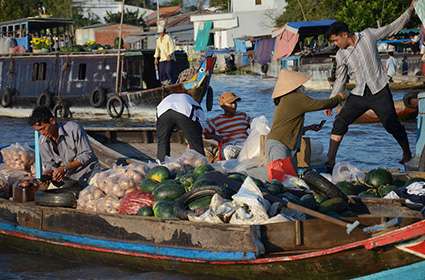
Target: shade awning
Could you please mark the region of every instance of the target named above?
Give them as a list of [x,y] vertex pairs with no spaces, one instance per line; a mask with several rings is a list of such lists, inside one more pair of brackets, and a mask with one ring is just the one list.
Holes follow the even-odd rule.
[[200,29],[199,30],[197,34],[194,49],[196,51],[203,51],[207,50],[210,34],[213,24],[212,21],[205,21],[203,24],[202,28]]

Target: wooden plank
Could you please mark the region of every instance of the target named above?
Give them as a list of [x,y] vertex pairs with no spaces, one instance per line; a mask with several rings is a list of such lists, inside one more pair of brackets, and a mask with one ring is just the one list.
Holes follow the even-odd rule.
[[41,229],[42,221],[42,212],[40,208],[34,207],[34,203],[18,203],[14,202],[4,199],[0,199],[0,219],[11,222],[18,225],[32,228]]
[[261,243],[259,240],[259,230],[257,226],[247,226],[217,225],[174,220],[161,220],[154,218],[147,218],[135,216],[113,215],[98,215],[79,211],[71,209],[60,209],[43,207],[43,230],[49,231],[96,236],[110,239],[132,241],[162,245],[194,248],[217,251],[231,251],[254,252],[261,250]]

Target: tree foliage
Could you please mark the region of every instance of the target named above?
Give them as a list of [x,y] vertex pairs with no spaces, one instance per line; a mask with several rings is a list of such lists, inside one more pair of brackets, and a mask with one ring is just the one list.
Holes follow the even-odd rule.
[[82,8],[77,6],[78,7],[73,7],[72,19],[76,28],[80,27],[87,26],[100,23],[100,18],[96,14],[88,13],[88,17],[83,14]]
[[[327,18],[333,18],[347,23],[352,31],[360,31],[368,27],[376,27],[378,24],[383,25],[390,23],[397,18],[406,10],[410,3],[410,0],[323,0],[288,0],[288,5],[283,14],[276,19],[276,26],[282,26],[290,21],[317,20]],[[418,21],[417,20],[410,24],[415,25]]]
[[59,1],[55,0],[20,0],[6,1],[2,0],[4,1],[0,1],[0,21],[3,21],[36,16],[39,14],[38,7],[41,5],[45,7],[47,14],[57,17],[71,17],[72,11],[72,0],[63,0]]
[[[141,13],[138,11],[131,11],[127,9],[124,12],[124,14],[123,23],[128,24],[145,27],[147,25],[146,24],[143,18],[144,14],[145,13]],[[105,17],[104,18],[105,22],[110,23],[120,23],[121,17],[121,12],[115,13],[114,13],[107,11],[107,13]]]

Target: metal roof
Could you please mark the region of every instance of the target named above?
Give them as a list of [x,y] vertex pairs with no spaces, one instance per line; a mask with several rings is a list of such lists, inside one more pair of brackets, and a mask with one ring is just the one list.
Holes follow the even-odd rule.
[[21,24],[28,23],[47,23],[66,24],[70,24],[74,23],[72,19],[63,18],[47,17],[27,17],[29,18],[24,18],[13,20],[8,21],[0,22],[0,26],[5,25]]
[[333,19],[323,19],[325,20],[312,21],[308,21],[292,22],[288,22],[287,25],[293,28],[299,29],[306,28],[315,28],[328,27],[337,21]]

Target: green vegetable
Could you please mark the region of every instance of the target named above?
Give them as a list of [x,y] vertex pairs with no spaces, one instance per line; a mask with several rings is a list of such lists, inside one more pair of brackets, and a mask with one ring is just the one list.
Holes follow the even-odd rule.
[[149,179],[158,183],[161,183],[166,180],[169,179],[171,174],[169,170],[164,166],[156,166],[149,171],[146,176]]
[[313,195],[316,202],[319,204],[328,199],[329,198],[325,196],[320,194],[314,193],[314,195]]
[[140,184],[140,190],[144,192],[149,192],[149,193],[153,191],[153,190],[159,186],[159,184],[149,179],[146,178],[142,180]]
[[190,203],[189,204],[188,206],[190,210],[200,209],[199,208],[205,209],[209,208],[210,203],[212,198],[212,196],[207,196],[200,198]]
[[344,194],[349,195],[356,195],[363,191],[367,190],[368,188],[360,184],[351,183],[351,182],[344,181],[336,184],[336,185]]
[[205,178],[201,177],[197,179],[193,185],[192,189],[195,189],[206,186],[219,186],[216,182],[210,179]]
[[366,180],[367,184],[375,188],[377,188],[383,185],[389,185],[393,184],[393,178],[391,173],[385,169],[380,168],[369,171],[366,177]]
[[149,206],[140,208],[137,214],[137,215],[142,216],[154,216],[154,213],[152,207],[147,207]]
[[171,219],[176,218],[175,214],[174,203],[171,201],[160,200],[155,203],[153,207],[154,216],[158,218],[167,219]]
[[402,186],[406,187],[415,182],[424,182],[425,180],[425,179],[421,178],[412,178],[410,179],[403,184]]
[[273,195],[277,195],[284,192],[285,189],[284,188],[281,182],[277,181],[278,180],[274,180],[270,183],[266,183],[265,186],[265,190],[266,188],[267,192]]
[[152,193],[154,197],[155,201],[165,200],[169,200],[172,201],[178,198],[185,193],[185,190],[183,186],[174,181],[166,181],[157,187]]
[[247,176],[246,175],[241,173],[238,173],[234,172],[236,173],[231,173],[227,176],[229,177],[227,178],[238,181],[242,183],[244,182]]
[[302,196],[300,200],[301,205],[305,206],[306,207],[311,209],[315,209],[317,206],[316,200],[312,194],[307,194],[303,196]]
[[366,191],[364,191],[358,194],[359,197],[364,198],[375,198],[379,197],[378,190],[374,189],[370,189]]
[[188,174],[182,176],[176,179],[176,181],[177,181],[185,188],[186,192],[187,192],[192,190],[195,179],[192,173],[188,173]]
[[204,164],[199,166],[194,169],[193,174],[195,177],[199,177],[203,175],[209,171],[213,171],[214,169],[211,165],[207,164]]
[[398,187],[393,185],[385,185],[380,187],[379,186],[378,192],[380,196],[380,197],[384,197],[385,196],[392,191],[396,190],[397,188],[398,190]]
[[343,201],[345,200],[339,197],[335,197],[337,198],[333,198],[326,200],[320,204],[319,212],[320,211],[325,213],[332,212],[341,213],[347,209],[347,202]]

